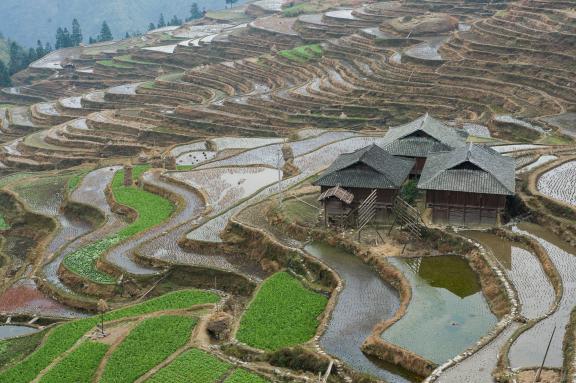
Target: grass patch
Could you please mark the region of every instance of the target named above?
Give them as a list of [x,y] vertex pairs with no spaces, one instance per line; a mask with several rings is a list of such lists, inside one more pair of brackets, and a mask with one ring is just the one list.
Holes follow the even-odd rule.
[[42,338],[46,335],[46,332],[40,332],[28,336],[5,340],[0,341],[0,366],[0,370],[7,368],[19,362],[36,349],[41,342]]
[[198,349],[191,349],[181,355],[170,364],[162,369],[146,382],[151,383],[180,382],[195,383],[207,383],[220,381],[220,379],[232,366]]
[[269,381],[257,375],[242,369],[238,369],[231,374],[223,383],[265,383],[269,382]]
[[67,182],[67,188],[69,192],[70,193],[74,191],[78,186],[81,182],[88,172],[82,172],[77,174],[76,174],[69,178]]
[[[317,200],[318,196],[317,194],[302,196],[300,199],[292,199],[285,201],[284,205],[283,214],[284,217],[287,222],[293,222],[305,226],[311,226],[317,223],[319,213],[320,205]],[[310,205],[316,206],[315,208],[311,206]]]
[[40,383],[63,383],[90,382],[98,367],[100,362],[109,348],[106,344],[87,341],[67,356],[53,368],[46,373],[40,381]]
[[0,212],[0,231],[5,230],[6,230],[10,229],[10,225],[6,222],[5,218]]
[[186,344],[197,321],[189,317],[175,316],[163,316],[147,319],[132,331],[111,356],[106,366],[100,383],[131,383]]
[[[82,248],[67,256],[64,260],[64,266],[69,270],[93,282],[101,284],[112,284],[116,282],[116,278],[100,271],[96,267],[96,261],[111,247],[137,234],[160,224],[171,216],[175,208],[171,201],[158,195],[143,190],[133,186],[126,187],[123,183],[124,177],[124,170],[120,170],[114,176],[111,187],[114,198],[120,204],[131,208],[138,212],[138,217],[135,221],[112,236],[96,242]],[[148,170],[149,166],[143,165],[134,167],[133,172],[134,179],[138,179],[144,172]]]
[[311,45],[306,45],[294,48],[290,50],[284,50],[279,52],[279,55],[291,61],[295,61],[301,63],[305,63],[309,61],[321,58],[323,56],[323,52],[322,48],[320,44],[313,44]]
[[103,60],[101,61],[97,61],[97,64],[107,67],[125,69],[131,69],[135,68],[133,66],[112,60]]
[[318,317],[324,310],[327,303],[327,298],[306,288],[296,279],[286,272],[280,272],[267,279],[262,285],[242,318],[237,336],[238,340],[257,348],[273,351],[286,347],[305,343],[313,337],[319,324]]
[[[99,323],[99,317],[93,317],[66,323],[55,328],[46,336],[41,346],[26,359],[14,367],[0,374],[0,382],[21,383],[27,383],[31,381],[57,357],[69,349],[87,332]],[[220,300],[219,295],[199,290],[184,290],[165,295],[136,305],[116,310],[107,314],[105,319],[109,321],[137,316],[159,311],[185,309],[200,304],[215,303]],[[18,344],[12,345],[9,344],[7,350],[29,350],[32,345]]]
[[314,13],[318,11],[318,7],[312,4],[305,3],[301,3],[285,8],[284,8],[282,12],[284,17],[295,17],[304,14]]

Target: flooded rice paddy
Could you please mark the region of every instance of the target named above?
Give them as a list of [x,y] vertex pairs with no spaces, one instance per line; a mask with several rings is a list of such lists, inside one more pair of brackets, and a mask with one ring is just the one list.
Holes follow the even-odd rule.
[[344,282],[344,286],[325,332],[320,339],[320,345],[327,352],[341,359],[348,364],[359,371],[371,374],[384,379],[392,383],[409,382],[414,380],[382,368],[367,357],[361,351],[362,344],[371,333],[376,324],[393,316],[399,307],[399,296],[395,289],[384,282],[375,270],[353,255],[343,250],[321,243],[312,243],[304,248],[311,255],[319,259],[339,274]]
[[0,340],[13,338],[17,337],[31,334],[39,331],[38,329],[31,327],[15,325],[0,325]]
[[476,275],[465,260],[456,256],[442,256],[438,257],[405,259],[391,258],[390,262],[404,273],[412,287],[412,299],[405,316],[382,334],[383,339],[416,353],[432,361],[440,364],[464,351],[490,331],[497,321],[496,317],[492,314],[482,292]]
[[554,313],[520,335],[511,348],[509,356],[512,367],[521,367],[538,366],[542,361],[546,346],[552,333],[554,326],[558,326],[551,344],[550,350],[545,365],[549,367],[561,367],[563,362],[563,354],[562,350],[566,324],[568,323],[571,311],[576,304],[576,250],[567,245],[544,228],[531,224],[522,224],[513,231],[530,236],[538,241],[547,252],[555,265],[563,281],[563,295],[558,308]]

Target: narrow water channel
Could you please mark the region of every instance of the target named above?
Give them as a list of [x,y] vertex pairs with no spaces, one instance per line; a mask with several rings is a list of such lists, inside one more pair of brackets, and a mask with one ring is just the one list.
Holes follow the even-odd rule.
[[465,260],[457,256],[440,256],[436,257],[405,259],[391,257],[390,262],[402,271],[412,286],[412,299],[405,316],[383,333],[383,339],[407,349],[436,363],[440,364],[464,351],[489,332],[498,320],[491,312],[482,292],[477,276]]
[[308,253],[322,261],[340,275],[344,282],[344,287],[340,294],[328,326],[320,341],[320,345],[325,351],[342,360],[358,371],[374,375],[391,383],[415,382],[417,378],[406,375],[391,366],[386,366],[375,363],[361,352],[361,346],[369,335],[376,324],[393,316],[399,307],[399,297],[395,289],[384,282],[375,270],[350,253],[322,243],[316,242],[304,247]]
[[0,340],[8,339],[31,334],[40,331],[37,329],[32,327],[17,325],[0,325]]

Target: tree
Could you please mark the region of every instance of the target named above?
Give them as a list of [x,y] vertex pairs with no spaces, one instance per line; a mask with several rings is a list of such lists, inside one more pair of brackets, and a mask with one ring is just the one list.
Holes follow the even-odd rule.
[[106,21],[104,21],[101,28],[101,31],[98,37],[98,41],[101,42],[109,41],[113,40],[113,36],[111,31]]
[[190,11],[190,17],[186,20],[189,21],[199,19],[203,17],[203,13],[200,11],[197,3],[192,3]]
[[10,45],[9,54],[10,55],[9,70],[10,76],[26,68],[29,64],[28,60],[28,56],[24,49],[13,41]]
[[39,58],[44,57],[48,52],[45,51],[45,48],[40,40],[38,40],[37,43],[36,52],[36,56]]
[[162,28],[166,27],[166,24],[165,19],[163,13],[161,13],[158,24],[157,23],[157,28]]
[[53,51],[52,44],[51,46],[50,42],[46,42],[44,49],[44,55],[45,55]]
[[183,24],[182,20],[180,19],[175,15],[173,17],[168,24],[168,25],[173,26],[179,26]]
[[12,84],[10,74],[4,62],[0,60],[0,86],[5,87],[11,86]]
[[70,37],[71,41],[71,46],[78,46],[82,43],[83,39],[83,37],[80,25],[77,19],[75,18],[72,23],[72,32]]
[[60,27],[58,27],[56,34],[56,38],[55,49],[58,49],[56,50],[63,48],[64,37],[63,35],[64,33],[62,28]]
[[226,6],[226,8],[229,4],[230,6],[231,8],[232,6],[232,5],[238,2],[238,0],[225,0]]
[[70,33],[67,28],[66,26],[63,31],[63,48],[67,48],[72,46],[72,41]]
[[155,24],[151,22],[148,27],[148,31],[151,31],[156,29],[156,28]]
[[40,57],[38,57],[35,49],[33,48],[29,48],[28,52],[27,59],[28,64],[33,62],[37,60]]

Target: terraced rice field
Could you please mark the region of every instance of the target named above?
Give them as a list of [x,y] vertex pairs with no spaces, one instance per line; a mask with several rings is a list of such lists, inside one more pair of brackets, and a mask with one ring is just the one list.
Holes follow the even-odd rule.
[[537,240],[547,252],[559,273],[562,279],[564,291],[558,309],[550,316],[539,322],[533,327],[521,334],[519,338],[515,341],[510,350],[510,362],[513,367],[524,366],[538,366],[542,361],[544,350],[542,346],[548,342],[552,333],[554,326],[557,326],[557,331],[552,341],[549,353],[545,365],[549,367],[562,367],[563,353],[562,349],[565,330],[565,326],[568,322],[571,311],[576,304],[576,285],[573,280],[576,272],[576,259],[575,252],[541,227],[529,225],[523,225],[514,231],[528,235]]
[[[390,286],[383,282],[375,270],[366,265],[358,258],[351,254],[334,247],[319,243],[313,243],[304,248],[308,253],[322,261],[338,273],[345,282],[343,290],[340,292],[336,306],[331,315],[329,325],[320,340],[321,347],[327,352],[354,366],[360,371],[374,375],[392,382],[402,383],[412,381],[396,373],[382,368],[361,352],[361,346],[371,333],[374,326],[381,321],[393,316],[400,306],[397,292]],[[343,343],[342,339],[348,340]]]
[[576,161],[571,161],[554,168],[539,177],[537,185],[538,191],[545,195],[568,204],[576,206]]

